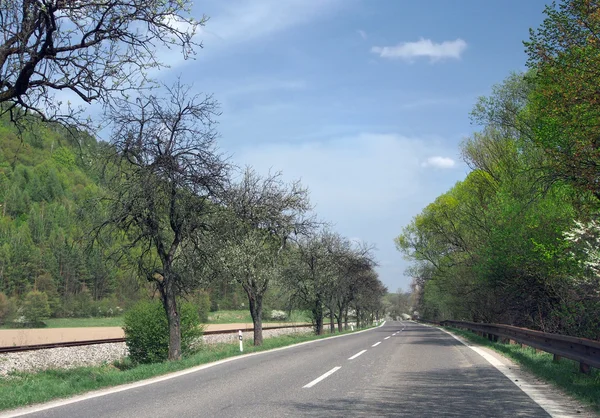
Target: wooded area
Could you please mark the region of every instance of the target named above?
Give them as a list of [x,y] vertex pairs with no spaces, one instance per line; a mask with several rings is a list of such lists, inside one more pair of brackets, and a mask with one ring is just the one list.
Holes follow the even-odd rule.
[[[190,1],[121,1],[93,3],[26,0],[0,3],[0,147],[0,321],[36,325],[48,317],[117,316],[137,302],[156,296],[161,302],[169,325],[169,359],[181,358],[182,340],[182,301],[192,301],[200,309],[249,308],[255,327],[255,345],[262,344],[262,317],[273,309],[310,309],[319,335],[326,314],[347,321],[350,309],[356,312],[357,322],[371,320],[382,312],[382,297],[387,291],[376,276],[374,256],[368,246],[357,246],[330,232],[326,222],[318,221],[310,203],[308,190],[298,182],[284,183],[279,172],[262,177],[249,168],[241,172],[219,152],[215,124],[220,113],[218,102],[210,95],[193,95],[190,87],[177,82],[169,87],[152,79],[150,73],[166,66],[159,52],[177,47],[185,60],[201,46],[192,37],[207,18],[193,19]],[[56,92],[68,91],[84,103],[100,103],[104,111],[97,121],[83,118],[84,110],[56,99]],[[89,129],[104,124],[112,133],[106,142],[97,139]],[[334,236],[336,245],[322,245],[307,257],[306,242],[325,242]],[[293,269],[312,262],[310,269]]]
[[480,129],[462,142],[462,157],[471,169],[467,177],[426,207],[402,232],[396,240],[397,247],[412,261],[413,288],[417,294],[419,314],[428,319],[452,319],[515,325],[569,335],[600,339],[600,287],[599,266],[600,254],[599,201],[600,133],[597,89],[600,71],[600,6],[593,0],[569,0],[545,8],[546,19],[539,28],[531,31],[529,41],[524,43],[528,58],[528,72],[511,74],[504,82],[494,87],[490,96],[480,98],[472,112],[472,120]]

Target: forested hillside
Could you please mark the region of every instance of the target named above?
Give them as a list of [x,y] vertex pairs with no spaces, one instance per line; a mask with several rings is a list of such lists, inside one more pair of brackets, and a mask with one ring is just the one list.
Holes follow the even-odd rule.
[[0,291],[12,298],[14,303],[19,304],[25,294],[33,289],[43,292],[48,296],[52,316],[72,316],[114,314],[136,298],[137,288],[131,270],[118,265],[109,256],[111,249],[90,245],[91,220],[96,217],[100,208],[91,204],[100,194],[98,166],[92,163],[96,158],[101,146],[91,137],[84,135],[74,138],[62,127],[40,124],[23,134],[17,132],[15,126],[5,119],[0,124],[0,200],[2,207],[0,222]]
[[[38,123],[34,129],[20,132],[6,118],[0,124],[0,291],[11,300],[0,300],[4,314],[14,316],[16,309],[24,304],[26,293],[36,290],[45,293],[48,298],[51,317],[111,316],[120,314],[149,291],[149,286],[139,280],[135,265],[120,253],[122,245],[108,235],[102,236],[102,245],[94,244],[90,234],[103,215],[101,175],[102,164],[101,149],[109,146],[87,135],[76,132],[77,138],[60,126]],[[226,281],[213,284],[213,309],[240,309],[244,300],[239,290]]]
[[600,208],[598,178],[600,164],[597,91],[600,54],[598,44],[599,14],[585,1],[573,0],[546,8],[547,18],[539,29],[531,31],[531,38],[525,45],[529,58],[529,72],[512,74],[475,105],[470,117],[479,130],[464,140],[461,148],[463,159],[472,170],[467,177],[426,207],[403,231],[396,241],[398,247],[413,263],[411,270],[419,296],[418,310],[422,316],[432,319],[455,319],[509,324],[596,339],[600,339],[600,278],[598,270],[600,231],[597,221]]

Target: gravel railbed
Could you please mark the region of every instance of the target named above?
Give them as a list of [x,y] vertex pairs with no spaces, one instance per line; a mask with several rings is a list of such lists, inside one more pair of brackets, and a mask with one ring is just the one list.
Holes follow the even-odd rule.
[[[68,347],[0,354],[0,377],[3,377],[14,371],[29,372],[38,371],[46,369],[72,368],[86,366],[95,366],[113,362],[127,356],[128,351],[125,343],[109,343],[75,347]],[[288,334],[306,334],[313,331],[309,326],[301,328],[291,328],[268,330],[263,330],[263,337],[268,338]],[[234,342],[238,340],[238,333],[222,334],[207,335],[202,337],[204,343],[209,344]],[[253,332],[243,332],[244,344],[252,344]]]

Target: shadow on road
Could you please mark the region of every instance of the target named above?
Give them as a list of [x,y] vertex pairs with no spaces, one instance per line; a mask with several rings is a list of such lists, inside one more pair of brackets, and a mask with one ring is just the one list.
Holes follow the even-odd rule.
[[315,401],[288,405],[294,416],[343,417],[355,416],[378,417],[548,417],[548,414],[525,394],[519,390],[508,379],[499,379],[498,373],[488,368],[472,367],[441,370],[427,373],[396,373],[390,382],[367,389],[361,393],[349,394],[348,398],[330,399],[326,402]]

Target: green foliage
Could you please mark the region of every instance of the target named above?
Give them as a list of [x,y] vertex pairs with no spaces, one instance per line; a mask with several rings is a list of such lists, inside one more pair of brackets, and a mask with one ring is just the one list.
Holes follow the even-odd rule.
[[597,319],[600,315],[600,284],[597,276],[588,279],[565,239],[575,219],[597,216],[598,204],[588,193],[566,182],[556,181],[555,156],[539,145],[535,133],[537,110],[530,106],[535,81],[512,74],[503,85],[494,87],[492,97],[480,99],[473,113],[474,120],[483,125],[482,131],[474,134],[462,143],[463,157],[472,169],[466,178],[425,208],[403,231],[396,239],[397,248],[414,262],[411,272],[419,286],[418,309],[422,317],[433,319],[462,319],[476,321],[506,323],[558,333],[599,338]]
[[553,4],[545,9],[546,18],[538,29],[530,31],[530,39],[525,43],[529,67],[533,69],[535,88],[529,99],[529,111],[535,120],[533,140],[542,147],[550,157],[550,175],[568,182],[584,190],[588,190],[600,198],[600,190],[597,179],[597,168],[600,163],[600,149],[597,139],[600,133],[600,110],[597,90],[600,67],[600,42],[598,35],[600,28],[600,6],[597,2],[588,0],[564,0],[557,5]]
[[[124,315],[124,328],[129,355],[133,362],[143,364],[161,362],[168,358],[169,346],[169,328],[166,314],[162,305],[159,301],[142,301],[135,305]],[[189,353],[195,340],[202,335],[197,307],[192,304],[185,303],[180,305],[181,339],[182,352],[184,355]]]
[[0,292],[0,325],[4,324],[9,316],[11,312],[11,304],[9,299],[4,293]]
[[210,297],[208,292],[204,291],[199,291],[195,299],[196,300],[199,318],[201,323],[207,323],[208,321],[209,312],[211,311],[211,302]]
[[36,324],[43,322],[43,320],[48,318],[51,313],[47,295],[43,292],[37,291],[30,291],[25,297],[23,305],[23,314],[26,320],[31,323]]

